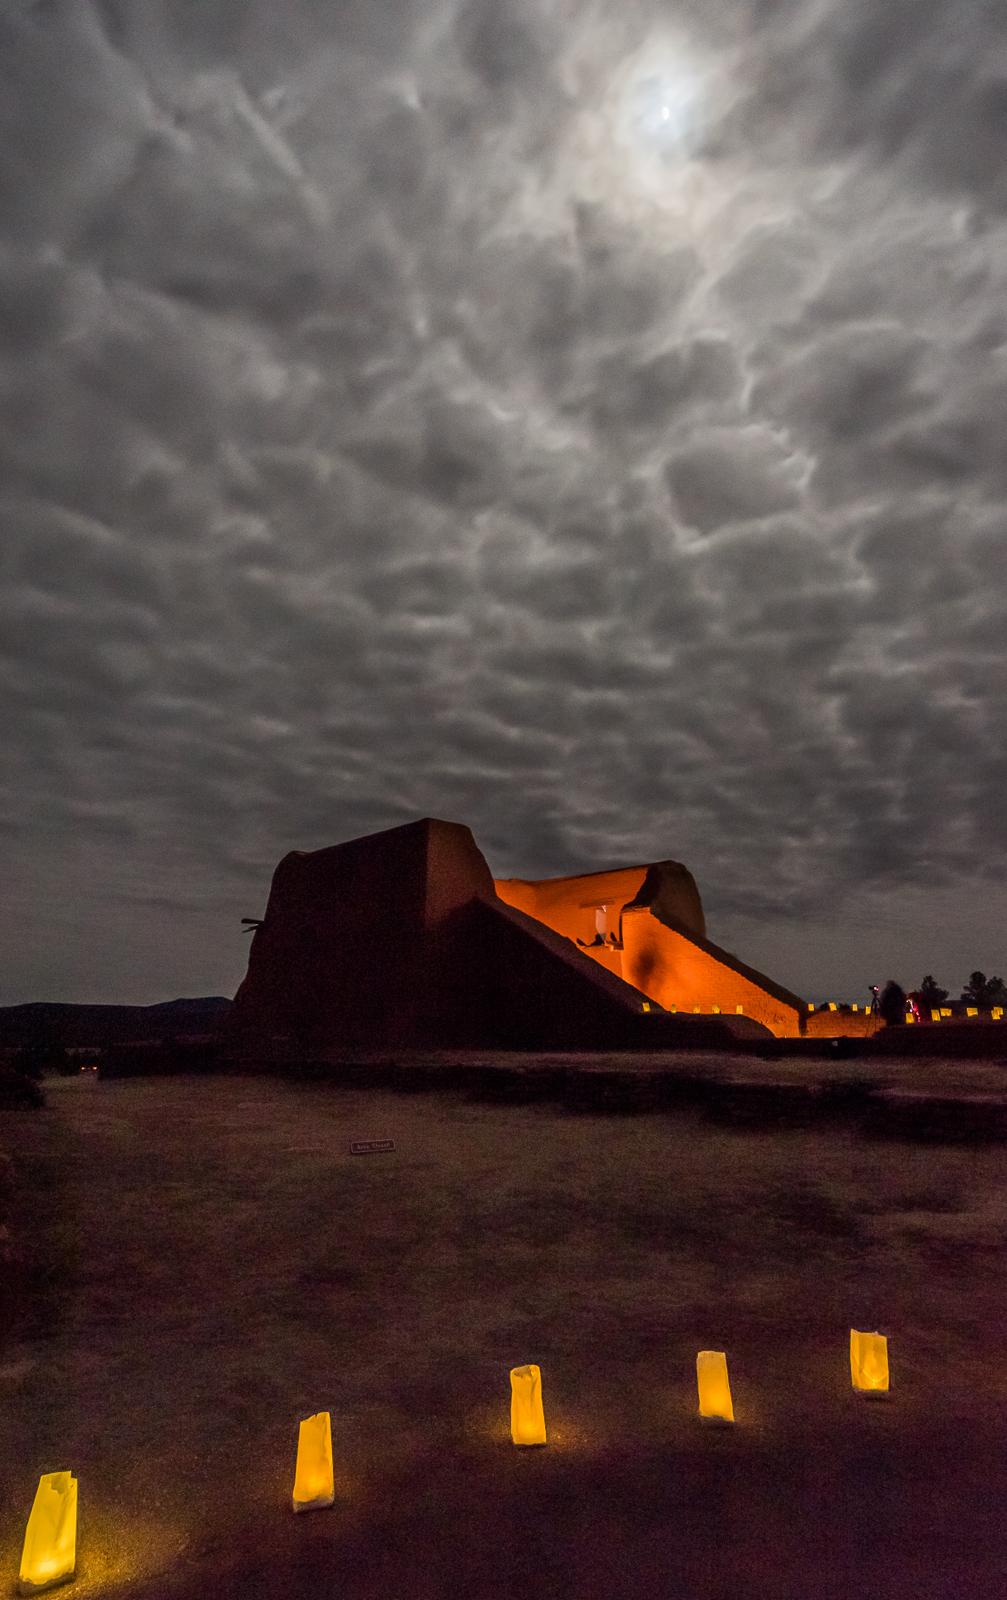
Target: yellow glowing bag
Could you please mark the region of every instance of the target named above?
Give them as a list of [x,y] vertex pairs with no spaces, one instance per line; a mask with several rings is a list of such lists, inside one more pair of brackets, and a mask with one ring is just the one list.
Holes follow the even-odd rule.
[[864,1333],[851,1329],[850,1344],[851,1369],[853,1388],[859,1395],[876,1397],[887,1395],[889,1387],[889,1374],[886,1337],[873,1333]]
[[300,1423],[293,1501],[293,1508],[295,1512],[331,1506],[334,1501],[334,1480],[330,1413],[317,1413]]
[[513,1443],[523,1446],[547,1443],[542,1397],[540,1368],[535,1363],[510,1370],[512,1392],[511,1411],[511,1429]]
[[19,1576],[22,1594],[32,1594],[73,1577],[75,1567],[77,1516],[77,1481],[68,1470],[41,1476],[28,1522]]
[[699,1393],[700,1414],[703,1418],[733,1423],[734,1415],[725,1352],[701,1351],[697,1357],[697,1374]]

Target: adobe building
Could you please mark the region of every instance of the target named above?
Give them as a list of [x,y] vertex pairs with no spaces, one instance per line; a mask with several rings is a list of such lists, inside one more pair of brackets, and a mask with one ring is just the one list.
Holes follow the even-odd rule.
[[265,915],[254,931],[246,974],[221,1029],[225,1049],[266,1054],[282,1040],[320,1057],[356,1049],[647,1050],[699,1047],[726,1049],[801,1032],[806,1003],[706,939],[702,904],[693,878],[682,864],[670,861],[542,882],[494,879],[467,826],[429,818],[328,848],[287,854],[274,872]]

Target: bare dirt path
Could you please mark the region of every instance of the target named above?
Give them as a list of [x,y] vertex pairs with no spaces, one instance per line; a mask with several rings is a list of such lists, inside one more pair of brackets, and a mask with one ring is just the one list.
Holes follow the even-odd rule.
[[[49,1079],[45,1110],[9,1113],[3,1130],[50,1274],[0,1358],[0,1594],[13,1593],[25,1523],[40,1472],[70,1468],[80,1483],[77,1595],[160,1599],[535,1600],[844,1600],[1007,1596],[1007,1150],[866,1143],[843,1131],[736,1134],[682,1115],[582,1116],[555,1106],[485,1106],[451,1095],[354,1091],[256,1078],[99,1081]],[[298,1420],[322,1408],[331,1411],[337,1492],[333,1509],[295,1518],[290,1505]],[[509,1439],[509,1368],[533,1360],[541,1366],[549,1445],[518,1451]],[[888,1403],[860,1404],[849,1391],[849,1327],[888,1334],[893,1388]],[[711,1431],[697,1420],[694,1356],[701,1347],[727,1351],[737,1427]],[[350,1140],[393,1137],[394,1154],[351,1157]]]

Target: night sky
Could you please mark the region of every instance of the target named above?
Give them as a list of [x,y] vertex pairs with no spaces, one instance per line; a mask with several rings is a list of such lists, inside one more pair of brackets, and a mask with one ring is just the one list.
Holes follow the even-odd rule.
[[997,0],[139,0],[0,0],[0,817],[3,845],[2,1005],[37,999],[148,1004],[180,995],[233,994],[248,958],[239,918],[261,916],[277,860],[429,815],[469,824],[495,876],[545,877],[674,857],[694,873],[711,937],[808,999],[866,1000],[868,984],[935,977],[956,996],[972,969],[1005,972],[1005,618],[1007,563],[1007,9]]

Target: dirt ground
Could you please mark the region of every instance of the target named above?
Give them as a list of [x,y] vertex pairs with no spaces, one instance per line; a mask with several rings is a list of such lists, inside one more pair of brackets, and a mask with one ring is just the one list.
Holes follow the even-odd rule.
[[[76,1596],[112,1600],[646,1600],[980,1600],[1007,1595],[1007,1151],[861,1141],[852,1129],[739,1134],[685,1115],[584,1116],[553,1105],[484,1105],[453,1094],[349,1090],[263,1078],[81,1079],[47,1079],[47,1107],[6,1114],[0,1143],[13,1157],[21,1196],[14,1226],[32,1231],[34,1284],[0,1357],[0,1595],[14,1594],[25,1524],[40,1473],[70,1468],[80,1489]],[[337,1499],[332,1509],[295,1517],[291,1505],[298,1422],[318,1410],[331,1411]],[[509,1369],[540,1364],[549,1444],[518,1450],[509,1439]],[[892,1388],[888,1401],[865,1404],[850,1392],[849,1328],[888,1334]],[[694,1358],[704,1347],[726,1351],[737,1425],[714,1429],[699,1421]],[[394,1138],[394,1153],[351,1156],[350,1140]]]

